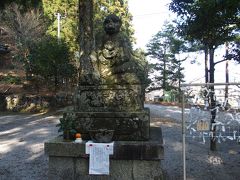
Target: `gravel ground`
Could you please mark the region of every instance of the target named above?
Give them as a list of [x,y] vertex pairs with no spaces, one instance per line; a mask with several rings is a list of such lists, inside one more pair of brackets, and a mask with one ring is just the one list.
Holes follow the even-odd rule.
[[0,180],[46,180],[47,178],[48,161],[46,156],[44,154],[44,141],[53,137],[57,135],[57,130],[56,125],[58,122],[59,117],[50,115],[50,114],[45,115],[37,114],[32,115],[8,115],[0,116]]
[[[213,152],[209,150],[210,144],[207,137],[204,145],[202,139],[193,138],[186,134],[188,136],[186,139],[186,174],[188,180],[236,180],[240,179],[240,145],[235,141],[226,141],[223,143],[217,144],[217,151]],[[162,165],[167,174],[167,179],[174,180],[179,180],[183,179],[182,146],[182,138],[181,115],[181,109],[177,107],[162,106],[156,105],[149,105],[145,105],[151,109],[152,125],[155,126],[160,126],[162,127],[164,142],[165,158]]]
[[[29,115],[22,115],[16,114],[14,115],[0,115],[0,180],[43,180],[47,179],[47,172],[48,162],[47,157],[44,153],[44,142],[49,139],[57,135],[57,130],[56,125],[58,122],[59,116],[48,114],[43,115],[39,114]],[[198,180],[238,180],[240,175],[240,145],[233,141],[227,141],[224,143],[218,144],[218,152],[213,152],[209,151],[209,142],[203,143],[197,139],[190,138],[186,138],[187,179]],[[162,162],[162,165],[167,175],[167,179],[178,180],[182,180],[182,150],[181,127],[181,109],[177,107],[172,107],[152,105],[147,105],[145,106],[150,107],[152,120],[151,125],[154,126],[161,126],[162,128],[164,138],[165,158]]]

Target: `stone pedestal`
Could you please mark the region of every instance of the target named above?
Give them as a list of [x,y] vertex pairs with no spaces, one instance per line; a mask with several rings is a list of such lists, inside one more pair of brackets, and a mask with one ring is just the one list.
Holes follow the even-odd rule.
[[73,128],[76,132],[81,133],[83,140],[91,140],[89,131],[103,129],[107,130],[114,131],[113,141],[144,141],[149,139],[150,113],[149,108],[144,108],[143,103],[143,98],[144,96],[142,88],[144,86],[140,84],[129,85],[131,84],[125,84],[121,85],[117,84],[107,84],[109,85],[87,86],[79,86],[76,91],[74,101],[74,109],[70,111],[64,113],[63,119],[68,119],[68,117],[73,120],[74,126]]
[[101,179],[102,180],[159,180],[163,179],[163,173],[161,167],[161,161],[163,158],[163,152],[161,128],[150,128],[151,136],[149,141],[115,141],[114,146],[114,154],[110,158],[110,175],[88,175],[89,163],[89,156],[85,152],[85,142],[81,143],[82,144],[71,142],[63,141],[62,137],[58,137],[45,143],[45,152],[49,157],[49,169],[48,176],[50,180],[95,180]]
[[75,128],[77,132],[81,132],[82,138],[84,140],[91,140],[91,138],[89,134],[89,130],[94,129],[105,129],[114,130],[113,142],[114,141],[135,141],[148,140],[149,138],[149,125],[150,127],[149,118],[149,109],[146,108],[145,110],[138,112],[69,112],[74,115],[75,121]]

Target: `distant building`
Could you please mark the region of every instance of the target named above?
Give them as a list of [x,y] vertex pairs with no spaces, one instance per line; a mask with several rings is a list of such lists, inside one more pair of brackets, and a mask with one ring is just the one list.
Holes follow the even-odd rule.
[[161,90],[156,90],[149,92],[145,94],[145,100],[148,101],[159,101],[160,99],[163,95],[163,91]]

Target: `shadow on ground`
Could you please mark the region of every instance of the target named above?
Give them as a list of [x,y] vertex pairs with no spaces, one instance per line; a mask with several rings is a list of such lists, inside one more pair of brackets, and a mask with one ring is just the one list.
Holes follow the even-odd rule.
[[[47,176],[47,172],[48,162],[47,158],[44,154],[44,142],[53,137],[57,136],[57,130],[56,125],[60,116],[42,115],[37,114],[33,115],[16,115],[8,115],[0,116],[0,180],[45,180]],[[201,138],[196,138],[188,137],[186,142],[187,180],[235,180],[239,179],[240,173],[240,145],[233,141],[227,141],[218,145],[218,152],[213,152],[209,151],[209,143],[207,138],[204,145]],[[150,106],[152,119],[151,121],[151,125],[157,127],[162,127],[164,143],[165,158],[161,163],[167,174],[167,179],[174,180],[179,180],[183,179],[182,162],[182,148],[181,121],[177,118],[181,117],[181,112],[179,108],[175,107],[164,107],[153,105],[155,106]]]
[[[240,145],[235,141],[227,141],[217,145],[217,151],[213,152],[209,150],[210,147],[208,138],[205,138],[205,144],[202,138],[194,138],[187,134],[186,143],[186,171],[188,180],[235,180],[239,179],[240,173]],[[182,146],[182,127],[180,117],[181,119],[181,109],[177,107],[170,107],[155,105],[147,105],[151,110],[151,125],[156,126],[160,126],[162,129],[164,144],[165,159],[161,162],[163,168],[167,175],[167,180],[179,180],[183,179],[183,169]]]
[[51,138],[57,135],[57,130],[56,125],[58,121],[59,117],[48,115],[35,114],[31,115],[10,115],[0,116],[0,180],[40,180],[47,179],[47,169],[48,165],[47,158],[44,154],[43,150],[44,146],[43,144],[46,140]]

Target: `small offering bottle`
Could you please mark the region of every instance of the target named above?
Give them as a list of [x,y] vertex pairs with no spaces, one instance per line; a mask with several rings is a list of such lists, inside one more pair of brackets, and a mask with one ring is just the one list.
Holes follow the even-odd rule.
[[75,135],[76,139],[74,142],[78,143],[82,143],[83,142],[81,136],[81,134],[80,133],[76,133]]

